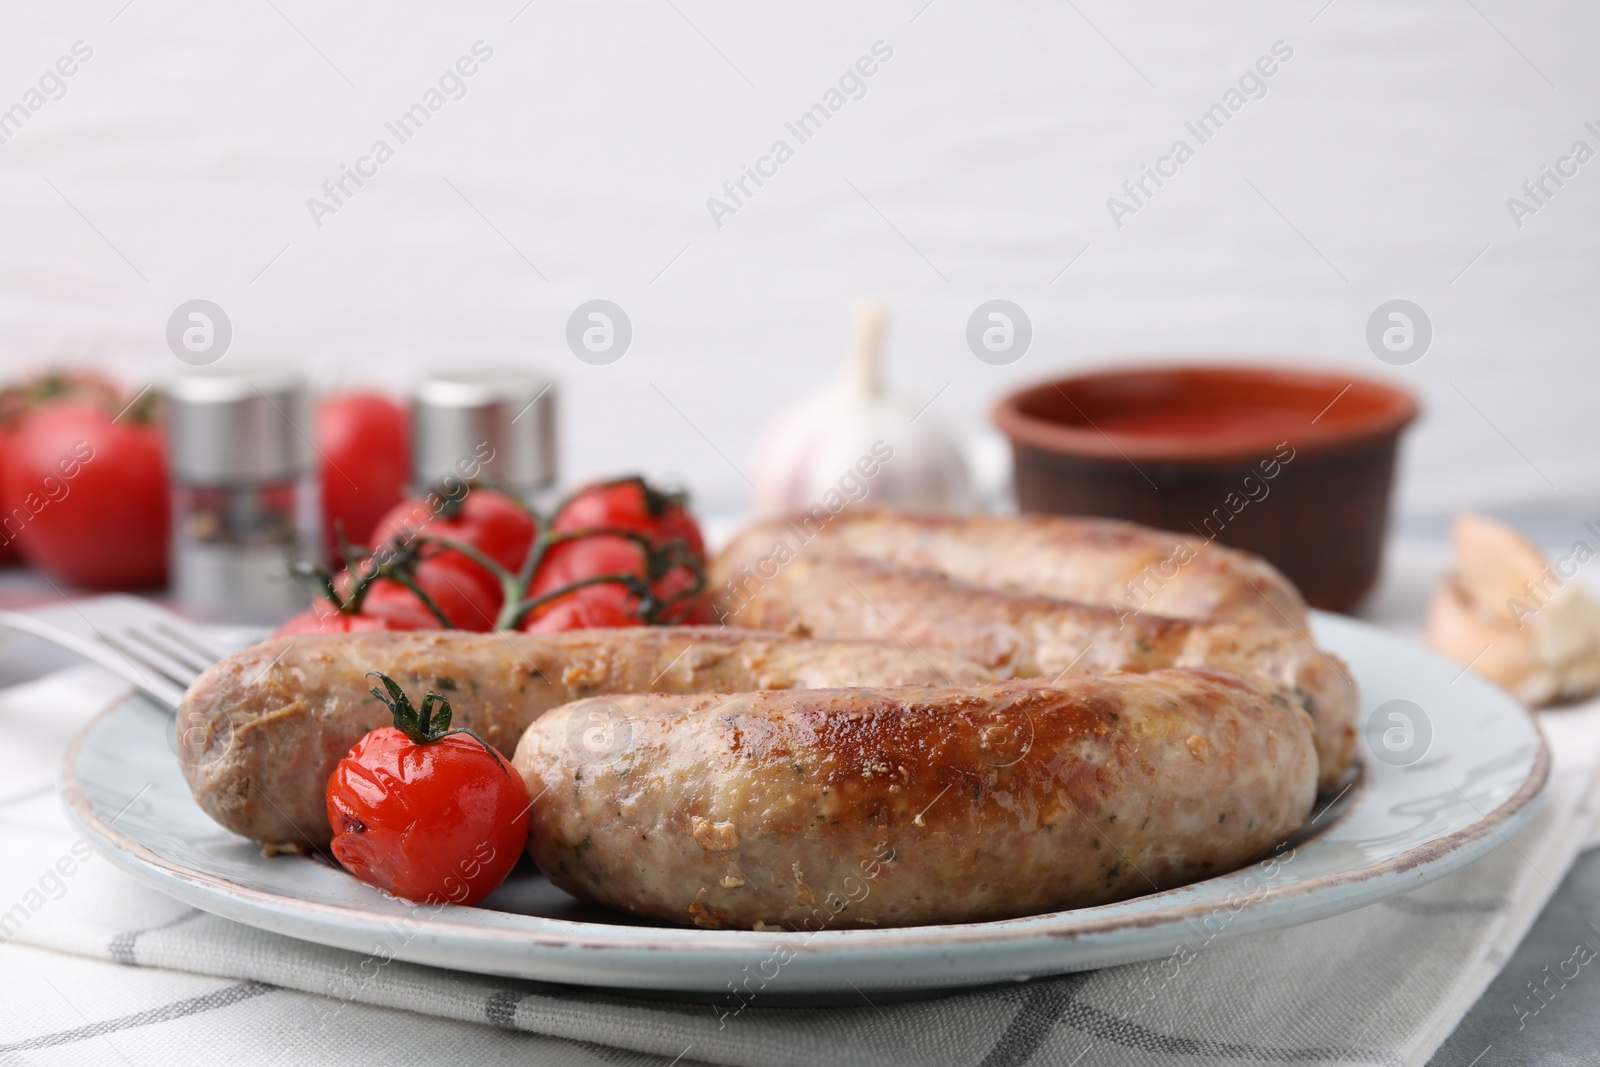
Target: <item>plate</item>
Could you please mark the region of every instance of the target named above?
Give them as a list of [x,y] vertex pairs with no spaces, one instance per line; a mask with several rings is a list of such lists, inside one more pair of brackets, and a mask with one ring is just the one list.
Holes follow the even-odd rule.
[[94,846],[128,874],[200,909],[260,928],[329,946],[466,971],[603,987],[731,997],[730,988],[761,992],[763,997],[960,987],[1166,957],[1178,950],[1319,919],[1415,889],[1492,851],[1532,817],[1548,776],[1549,751],[1535,722],[1509,695],[1456,665],[1381,630],[1341,617],[1318,614],[1313,623],[1319,642],[1348,661],[1363,695],[1361,770],[1300,834],[1260,864],[1190,885],[1113,904],[996,922],[890,929],[795,932],[712,931],[659,925],[582,904],[551,885],[527,861],[480,907],[413,905],[383,895],[320,859],[297,856],[263,857],[259,847],[218,827],[193,803],[170,745],[171,715],[135,696],[103,713],[80,734],[66,756],[63,789],[69,815]]

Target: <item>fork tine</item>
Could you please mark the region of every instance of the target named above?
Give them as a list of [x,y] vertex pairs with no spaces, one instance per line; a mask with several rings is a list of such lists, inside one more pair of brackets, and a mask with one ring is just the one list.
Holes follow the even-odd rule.
[[120,653],[148,669],[152,670],[180,688],[185,690],[193,683],[199,672],[167,655],[164,649],[151,643],[137,629],[119,632],[101,633],[102,640]]
[[227,656],[227,652],[214,646],[210,642],[187,626],[163,620],[152,624],[152,630],[166,634],[192,651],[202,659],[205,667],[209,667]]
[[160,622],[155,622],[145,629],[128,628],[129,637],[137,637],[145,643],[164,652],[171,658],[191,668],[197,673],[202,672],[223,657],[221,653],[205,651],[198,643],[176,627]]

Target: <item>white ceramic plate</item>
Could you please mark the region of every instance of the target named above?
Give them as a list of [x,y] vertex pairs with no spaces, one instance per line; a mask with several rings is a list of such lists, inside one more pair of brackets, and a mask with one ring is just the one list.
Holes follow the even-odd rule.
[[481,908],[410,906],[383,896],[320,860],[296,856],[263,857],[258,847],[217,827],[193,802],[171,751],[171,717],[138,697],[113,708],[87,727],[66,757],[63,788],[70,815],[95,846],[126,872],[194,906],[240,922],[321,944],[468,971],[616,988],[721,994],[759,974],[763,996],[962,986],[1168,956],[1180,941],[1218,940],[1318,919],[1414,889],[1488,853],[1533,816],[1548,774],[1549,752],[1532,718],[1509,696],[1460,667],[1372,627],[1324,614],[1314,621],[1319,640],[1350,663],[1363,695],[1362,773],[1274,861],[1170,891],[1103,906],[997,922],[896,929],[787,933],[704,930],[653,925],[579,903],[554,887],[525,862]]

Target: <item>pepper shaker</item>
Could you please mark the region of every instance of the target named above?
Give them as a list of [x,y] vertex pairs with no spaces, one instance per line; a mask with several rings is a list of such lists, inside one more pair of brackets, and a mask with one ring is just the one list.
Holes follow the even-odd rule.
[[319,498],[306,428],[311,426],[307,392],[303,379],[291,374],[267,373],[244,376],[187,376],[170,381],[164,392],[173,500],[172,555],[173,592],[180,607],[197,618],[244,623],[276,623],[304,608],[310,594],[289,572],[294,560],[319,560]]
[[417,385],[413,406],[413,476],[416,487],[423,490],[442,481],[478,479],[512,493],[535,505],[542,504],[542,494],[557,482],[558,468],[555,382],[534,374],[486,371],[433,375]]

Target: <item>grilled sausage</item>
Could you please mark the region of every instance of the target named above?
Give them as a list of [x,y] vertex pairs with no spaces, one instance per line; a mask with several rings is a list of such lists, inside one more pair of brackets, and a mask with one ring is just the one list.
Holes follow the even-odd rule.
[[789,520],[759,523],[745,530],[720,554],[714,586],[727,600],[744,578],[802,550],[853,554],[939,573],[963,581],[1019,593],[1056,597],[1112,608],[1120,613],[1143,612],[1185,618],[1305,630],[1307,609],[1297,590],[1279,571],[1257,556],[1218,545],[1212,541],[1108,519],[1042,515],[1000,516],[982,514],[934,515],[883,509],[850,509],[833,516],[821,508]]
[[582,898],[631,912],[708,927],[827,929],[991,920],[1104,903],[1183,884],[1236,868],[1272,849],[1300,827],[1312,808],[1318,766],[1306,717],[1251,681],[1220,671],[1194,669],[966,687],[804,690],[717,696],[621,696],[580,701],[546,714],[524,734],[513,761],[533,798],[529,852],[554,883]]
[[1146,671],[1170,667],[1209,666],[1270,680],[1313,716],[1323,789],[1336,788],[1353,758],[1360,701],[1345,665],[1293,630],[1176,619],[1145,613],[1134,615],[1060,599],[1014,594],[955,581],[931,571],[916,571],[856,556],[828,556],[811,547],[763,582],[744,581],[738,600],[719,603],[725,620],[754,628],[798,630],[826,638],[847,638],[895,642],[915,648],[951,650],[983,666],[1017,677],[1052,677],[1071,672]]
[[392,721],[388,710],[369,694],[369,670],[387,673],[418,700],[426,688],[441,692],[452,704],[455,725],[470,727],[491,744],[509,754],[526,726],[552,707],[595,694],[656,691],[668,693],[728,693],[754,689],[992,681],[992,673],[938,649],[920,652],[865,643],[814,641],[727,629],[645,627],[550,634],[474,634],[451,631],[305,635],[268,640],[217,663],[194,682],[177,713],[178,755],[195,799],[221,826],[274,848],[321,847],[331,840],[323,792],[333,767],[367,731]]

